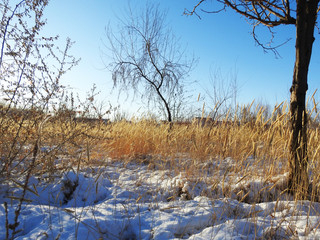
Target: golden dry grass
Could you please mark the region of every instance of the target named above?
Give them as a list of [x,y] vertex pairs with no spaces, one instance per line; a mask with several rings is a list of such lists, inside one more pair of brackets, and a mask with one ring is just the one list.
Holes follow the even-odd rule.
[[[55,117],[46,122],[43,126],[40,139],[41,146],[49,148],[50,151],[38,153],[37,162],[37,168],[41,174],[48,172],[52,174],[58,170],[76,167],[104,164],[109,160],[120,161],[126,164],[132,161],[145,163],[151,168],[171,170],[176,174],[182,173],[189,179],[193,181],[209,181],[213,187],[225,182],[232,183],[240,187],[232,190],[227,185],[221,190],[225,196],[236,193],[239,199],[245,199],[250,187],[247,183],[256,179],[263,181],[268,189],[279,188],[280,192],[285,190],[285,186],[279,187],[281,178],[287,172],[288,144],[290,137],[290,131],[288,125],[288,114],[286,105],[282,104],[275,108],[272,114],[267,119],[264,113],[266,109],[258,107],[251,111],[251,118],[240,116],[227,117],[221,121],[212,123],[202,126],[196,123],[175,123],[171,125],[150,120],[140,120],[124,121],[106,124],[102,122],[94,123],[78,122],[71,119]],[[1,120],[7,124],[2,126],[2,139],[1,152],[2,158],[6,157],[12,143],[16,140],[16,160],[27,159],[31,153],[32,145],[37,137],[37,126],[40,122],[27,120],[23,122],[20,132],[17,134],[20,122],[13,119]],[[313,197],[318,199],[318,191],[320,176],[319,166],[320,152],[320,133],[317,126],[310,116],[310,127],[308,131],[309,141],[308,145],[309,163],[309,169],[311,173],[311,182],[313,186]],[[20,142],[24,144],[24,150],[18,148]],[[309,114],[313,114],[315,107]]]
[[[271,188],[279,187],[280,192],[285,190],[285,184],[280,181],[280,176],[284,176],[288,170],[287,166],[288,152],[288,144],[290,137],[290,131],[288,125],[289,118],[286,105],[279,105],[273,112],[269,118],[264,117],[265,108],[257,108],[253,112],[253,118],[248,121],[238,121],[241,117],[235,117],[233,121],[227,119],[203,127],[195,123],[174,123],[172,127],[167,124],[144,120],[128,122],[124,121],[113,124],[104,128],[103,132],[105,140],[101,140],[99,143],[110,158],[123,161],[127,163],[131,161],[142,161],[151,167],[171,169],[177,173],[185,173],[188,178],[202,180],[218,173],[220,182],[227,177],[230,184],[230,178],[234,178],[232,182],[240,184],[246,180],[262,179],[265,183],[271,184]],[[319,131],[311,116],[310,123],[313,127],[308,128],[309,144],[309,169],[311,173],[311,182],[313,186],[313,195],[317,195],[320,172],[318,167],[320,158]],[[229,166],[221,163],[228,158],[232,159]]]
[[[135,120],[110,123],[98,122],[92,123],[76,121],[72,119],[57,116],[45,122],[41,130],[40,143],[41,148],[50,150],[41,150],[37,156],[35,169],[31,173],[46,181],[60,176],[64,171],[108,165],[112,161],[122,162],[124,166],[133,162],[145,165],[151,170],[164,170],[163,176],[174,179],[177,175],[179,181],[175,182],[174,189],[166,198],[167,202],[177,199],[189,200],[195,197],[194,193],[209,197],[210,201],[223,197],[252,204],[253,210],[256,203],[271,201],[275,202],[274,212],[277,213],[278,205],[289,210],[290,201],[287,205],[281,200],[293,200],[292,196],[286,194],[286,184],[285,180],[288,169],[288,143],[291,136],[288,123],[289,119],[287,108],[284,104],[277,106],[269,117],[265,117],[265,109],[259,107],[251,111],[250,119],[242,115],[226,118],[221,121],[202,126],[196,123],[173,123],[172,125],[151,120]],[[9,177],[14,178],[14,174],[24,174],[30,165],[26,164],[16,167],[16,161],[27,161],[31,157],[34,141],[39,137],[38,126],[42,121],[28,119],[24,121],[7,117],[3,117],[0,121],[4,123],[0,127],[2,135],[0,152],[2,161],[8,156],[15,156],[15,161],[10,170],[14,173]],[[310,209],[312,208],[312,201],[320,201],[319,193],[320,173],[319,169],[320,149],[320,132],[318,126],[318,122],[314,120],[317,114],[315,108],[309,112],[310,122],[308,132],[308,145],[310,180],[312,187]],[[280,223],[264,235],[268,239],[278,238],[276,230],[284,222],[288,221],[285,214]],[[225,212],[233,215],[234,219],[242,218],[242,213],[230,207],[226,207]],[[258,221],[255,210],[247,216],[254,222]],[[137,187],[142,182],[137,178]],[[213,211],[213,222],[217,217]]]

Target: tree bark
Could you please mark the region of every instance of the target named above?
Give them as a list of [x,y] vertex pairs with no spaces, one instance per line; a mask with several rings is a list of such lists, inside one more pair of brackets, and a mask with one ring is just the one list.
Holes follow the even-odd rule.
[[167,114],[167,121],[170,123],[172,123],[172,116],[171,111],[169,105],[169,104],[163,96],[160,91],[159,88],[156,88],[157,93],[160,98],[162,101],[165,107]]
[[290,152],[289,161],[289,172],[288,187],[289,191],[293,193],[296,199],[306,199],[308,195],[309,182],[308,171],[307,140],[307,118],[305,101],[308,88],[307,80],[308,76],[308,71],[314,39],[314,31],[317,14],[317,6],[320,0],[297,0],[296,36],[296,57],[294,69],[293,81],[290,90],[291,94],[290,103],[290,113],[291,121],[290,125],[292,133],[289,148]]

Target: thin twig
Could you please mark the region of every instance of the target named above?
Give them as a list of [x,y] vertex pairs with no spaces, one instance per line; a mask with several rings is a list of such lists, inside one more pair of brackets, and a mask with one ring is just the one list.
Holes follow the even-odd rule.
[[19,3],[18,3],[12,13],[12,14],[8,19],[6,24],[4,33],[3,34],[3,38],[1,50],[0,61],[0,70],[1,68],[1,67],[3,60],[4,49],[6,38],[7,33],[9,24],[10,24],[10,22],[14,16],[16,11],[21,4],[27,0],[23,0]]

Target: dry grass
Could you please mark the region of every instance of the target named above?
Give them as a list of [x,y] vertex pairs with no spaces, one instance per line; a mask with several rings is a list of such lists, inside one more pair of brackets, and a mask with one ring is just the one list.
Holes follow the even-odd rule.
[[[202,126],[195,122],[175,123],[171,125],[150,120],[136,120],[111,123],[98,122],[92,123],[75,121],[74,119],[58,116],[51,118],[43,124],[40,140],[41,150],[37,157],[37,164],[33,174],[45,174],[54,175],[57,171],[67,170],[73,167],[104,165],[109,158],[127,164],[133,161],[147,164],[150,169],[161,169],[170,170],[176,174],[184,173],[186,178],[194,182],[206,182],[211,184],[211,188],[206,192],[218,192],[228,197],[235,197],[239,200],[248,202],[252,201],[275,200],[281,192],[285,192],[286,185],[282,178],[287,171],[288,147],[288,141],[290,137],[287,108],[285,104],[281,104],[266,118],[264,108],[249,109],[252,107],[243,108],[240,114],[218,121]],[[2,173],[13,171],[13,166],[18,169],[14,161],[22,162],[31,157],[34,142],[39,136],[37,132],[37,126],[41,123],[43,116],[38,116],[39,120],[9,118],[3,115],[2,122],[1,154],[2,159],[13,159],[2,164],[8,164],[6,171],[3,166]],[[318,193],[320,173],[319,169],[320,149],[319,145],[320,133],[316,123],[310,118],[310,127],[308,131],[309,141],[309,169],[311,173],[312,192],[314,200],[319,200]],[[254,189],[252,182],[259,180],[261,189]],[[24,172],[22,163],[19,171]],[[310,113],[315,112],[315,107]]]
[[44,114],[39,114],[35,117],[33,112],[28,112],[24,115],[8,114],[0,117],[1,124],[0,129],[1,136],[0,141],[1,145],[0,150],[1,166],[0,173],[0,177],[13,178],[17,175],[23,174],[29,166],[29,162],[34,152],[35,145],[39,146],[36,155],[36,169],[32,169],[34,174],[57,174],[58,170],[69,169],[80,164],[90,165],[97,158],[102,158],[96,148],[100,147],[96,144],[99,139],[100,124],[95,125],[88,123],[78,122],[74,119],[61,116],[47,116]]
[[[188,178],[197,181],[210,178],[213,183],[216,175],[221,183],[228,177],[228,183],[232,182],[240,187],[236,189],[223,189],[224,195],[232,195],[236,191],[238,198],[247,201],[252,196],[248,193],[251,186],[245,183],[258,179],[264,183],[265,189],[259,189],[260,193],[276,189],[278,194],[286,190],[286,185],[281,177],[287,172],[288,144],[290,137],[290,131],[288,125],[288,114],[286,105],[282,104],[275,108],[273,112],[268,118],[264,117],[265,108],[257,108],[251,111],[253,117],[248,121],[244,121],[241,115],[234,117],[232,121],[228,119],[202,126],[196,123],[174,123],[171,129],[168,124],[145,120],[127,122],[123,121],[107,126],[103,129],[105,139],[99,142],[109,157],[115,160],[121,160],[127,163],[131,161],[141,161],[147,164],[152,168],[163,168],[172,170],[176,173],[184,172]],[[316,126],[308,129],[309,143],[309,157],[313,198],[318,200],[318,189],[320,173],[318,167],[320,156],[319,137],[319,131]],[[278,199],[274,192],[267,200]],[[310,116],[310,122],[312,126],[316,125]],[[258,196],[258,201],[262,201],[262,197]]]
[[[230,117],[202,126],[195,122],[176,123],[172,125],[151,120],[141,120],[123,121],[105,124],[103,121],[94,123],[77,121],[71,118],[56,116],[44,121],[44,116],[31,119],[18,117],[2,116],[0,129],[2,134],[0,151],[2,162],[2,171],[0,177],[7,181],[14,180],[15,176],[29,172],[31,164],[24,164],[32,158],[34,143],[39,138],[40,150],[36,157],[36,164],[32,171],[33,175],[41,176],[49,181],[66,171],[76,168],[107,165],[111,160],[121,162],[125,165],[133,162],[147,165],[150,170],[157,169],[168,171],[173,174],[165,174],[173,177],[179,175],[179,183],[166,201],[174,200],[179,198],[187,200],[194,198],[195,193],[215,199],[222,197],[236,199],[240,202],[253,203],[252,207],[257,203],[269,201],[293,200],[286,192],[286,185],[285,178],[288,171],[287,161],[288,157],[288,141],[290,137],[287,107],[283,104],[275,108],[273,112],[269,117],[265,117],[265,108],[257,108],[252,110],[249,118],[241,113],[237,116]],[[310,177],[312,188],[310,199],[314,201],[319,201],[320,173],[319,169],[320,149],[319,145],[320,134],[316,117],[311,117],[316,112],[314,108],[310,113],[310,127],[308,131],[309,140],[308,147]],[[275,229],[271,228],[266,237],[270,239],[281,234],[277,232],[278,225]],[[236,218],[242,214],[232,210],[231,214]],[[39,136],[39,124],[43,125]],[[200,192],[196,193],[197,186]],[[248,113],[248,107],[244,112]],[[29,189],[26,184],[25,190]]]

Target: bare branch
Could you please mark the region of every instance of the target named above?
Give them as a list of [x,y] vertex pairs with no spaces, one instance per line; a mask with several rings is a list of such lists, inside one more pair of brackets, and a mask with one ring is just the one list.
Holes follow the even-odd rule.
[[[244,1],[240,0],[240,3],[236,3],[236,1],[234,1],[224,0],[225,4],[234,10],[238,13],[252,20],[258,21],[262,23],[264,25],[268,27],[272,27],[277,26],[283,24],[295,24],[295,20],[294,18],[290,16],[282,15],[279,13],[275,11],[277,8],[277,10],[281,10],[283,13],[282,9],[275,5],[270,4],[266,5],[262,1],[256,4],[254,4],[255,8],[255,10],[250,8],[251,5],[248,3],[253,2],[253,0],[249,1]],[[273,21],[270,17],[271,15],[275,17]],[[269,5],[275,8],[276,9],[274,10],[271,8],[267,5]],[[257,10],[257,5],[261,10]]]
[[192,11],[187,11],[189,10],[185,9],[184,14],[187,15],[192,16],[190,15],[196,14],[194,15],[198,16],[199,20],[200,19],[202,18],[196,13],[196,10],[198,7],[199,6],[206,0],[200,0],[196,6],[195,5]]
[[289,0],[285,0],[285,2],[283,2],[283,6],[284,6],[286,10],[286,14],[287,16],[291,16],[290,3],[290,1]]
[[[288,39],[282,43],[275,46],[269,47],[262,43],[261,42],[258,37],[255,31],[257,26],[260,24],[255,24],[257,25],[253,26],[252,35],[257,45],[261,47],[264,51],[264,52],[268,52],[269,51],[273,52],[276,58],[280,57],[280,55],[277,49],[282,46],[289,42],[292,39],[290,38]],[[274,33],[271,29],[270,26],[268,29],[271,35],[271,39],[269,43],[267,44],[270,46],[274,37]]]
[[145,90],[139,94],[143,98],[147,98],[148,102],[152,101],[157,105],[166,110],[165,113],[168,117],[168,121],[172,121],[172,106],[173,96],[179,92],[183,87],[184,79],[188,74],[194,61],[186,62],[181,59],[185,59],[182,51],[180,51],[179,43],[170,30],[167,30],[165,22],[165,14],[159,11],[155,5],[147,6],[144,13],[138,18],[130,12],[130,18],[126,21],[121,21],[122,25],[120,34],[116,36],[111,31],[107,32],[109,43],[109,47],[112,51],[113,57],[112,63],[108,65],[113,74],[114,85],[120,85],[122,90],[133,90],[136,94],[141,86]]
[[[271,35],[271,40],[269,44],[271,43],[274,35],[270,28],[285,24],[292,24],[292,25],[296,24],[296,19],[291,15],[290,0],[229,0],[217,0],[217,2],[223,4],[223,8],[216,11],[210,11],[201,9],[202,12],[209,13],[217,13],[225,9],[227,6],[248,19],[253,28],[252,33],[253,37],[256,42],[258,46],[262,47],[264,51],[272,51],[278,58],[279,54],[276,49],[281,46],[288,42],[290,39],[276,46],[267,46],[260,41],[257,37],[255,31],[257,26],[261,24],[267,27]],[[201,0],[203,1],[198,1],[198,4],[194,6],[193,10],[189,11],[189,15],[196,13],[196,9],[206,0]]]
[[218,10],[213,11],[209,11],[202,9],[201,10],[202,12],[207,13],[219,13],[226,10],[226,5],[224,5],[223,8],[222,8]]
[[3,61],[4,48],[6,40],[8,28],[10,23],[12,19],[15,14],[15,13],[22,3],[26,1],[24,0],[23,0],[17,4],[12,12],[11,16],[8,19],[6,23],[5,28],[3,35],[2,45],[1,47],[0,64],[0,68],[1,70],[1,66]]

